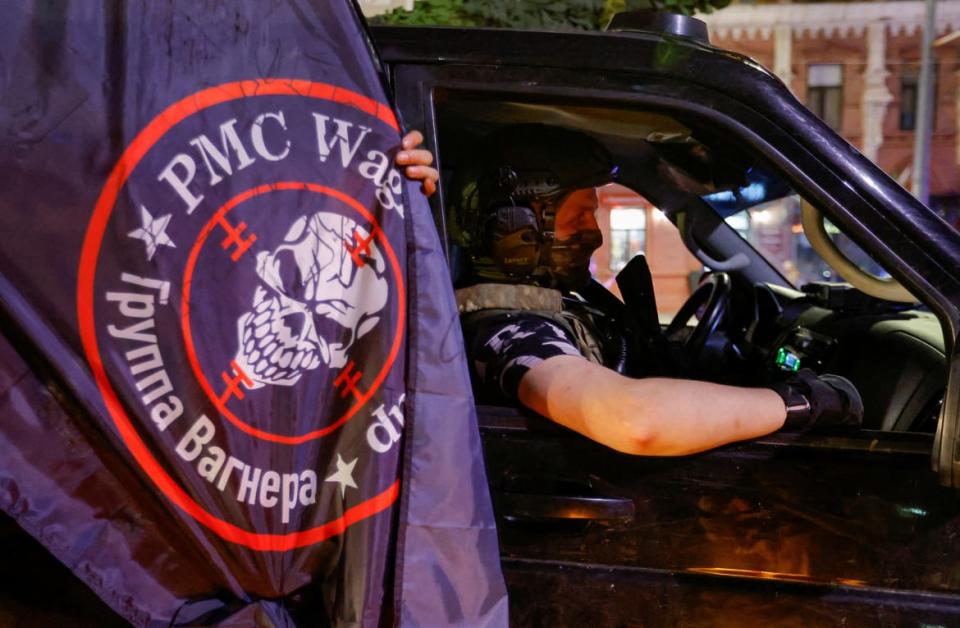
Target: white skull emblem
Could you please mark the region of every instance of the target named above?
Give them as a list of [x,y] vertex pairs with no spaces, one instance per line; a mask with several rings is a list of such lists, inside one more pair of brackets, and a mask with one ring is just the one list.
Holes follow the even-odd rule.
[[239,344],[235,362],[253,383],[250,388],[272,385],[293,386],[303,374],[324,364],[329,368],[342,368],[347,362],[347,354],[353,344],[377,325],[388,297],[384,258],[372,235],[353,220],[335,213],[319,212],[309,217],[301,216],[288,230],[283,243],[271,252],[260,252],[257,256],[256,271],[262,283],[255,290],[252,309],[238,319]]

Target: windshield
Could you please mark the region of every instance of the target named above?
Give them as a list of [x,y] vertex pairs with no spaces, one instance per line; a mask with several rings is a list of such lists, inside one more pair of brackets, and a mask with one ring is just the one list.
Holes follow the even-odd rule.
[[[789,185],[776,175],[756,165],[747,171],[745,184],[734,190],[727,190],[706,195],[701,198],[713,209],[789,281],[797,288],[812,282],[845,282],[845,278],[820,257],[807,240],[801,222],[801,198]],[[869,255],[831,223],[825,220],[827,234],[850,261],[866,272],[885,279],[890,275]]]

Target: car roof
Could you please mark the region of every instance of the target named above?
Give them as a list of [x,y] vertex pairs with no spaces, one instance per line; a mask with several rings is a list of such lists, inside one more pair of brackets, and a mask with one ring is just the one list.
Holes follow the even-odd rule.
[[646,31],[625,32],[516,30],[512,29],[374,26],[372,32],[381,59],[388,64],[428,64],[432,63],[507,66],[511,65],[638,72],[667,76],[725,90],[735,97],[754,95],[760,86],[768,86],[775,93],[789,96],[789,91],[776,76],[749,57],[716,47],[696,39]]

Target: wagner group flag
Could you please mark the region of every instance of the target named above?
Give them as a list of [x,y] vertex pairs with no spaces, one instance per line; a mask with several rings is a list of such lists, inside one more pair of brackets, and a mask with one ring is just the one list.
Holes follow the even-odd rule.
[[425,198],[393,167],[401,131],[360,19],[347,1],[197,2],[14,2],[0,24],[0,292],[0,506],[122,616],[135,624],[271,623],[277,625],[500,625],[506,622],[506,601],[455,307],[438,239]]

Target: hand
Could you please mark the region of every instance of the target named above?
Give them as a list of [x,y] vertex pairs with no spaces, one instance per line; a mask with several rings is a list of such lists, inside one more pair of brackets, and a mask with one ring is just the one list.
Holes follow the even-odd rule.
[[409,179],[421,181],[421,189],[425,195],[429,197],[436,191],[439,174],[438,169],[431,167],[433,156],[429,150],[418,147],[423,143],[424,137],[418,130],[412,130],[402,139],[401,150],[396,157],[396,164],[404,168],[404,173]]
[[858,427],[862,424],[863,404],[859,393],[850,381],[840,376],[827,374],[819,376],[809,369],[803,369],[783,383],[774,384],[771,388],[783,398],[787,411],[785,428],[802,430],[817,427],[840,426],[851,426]]

